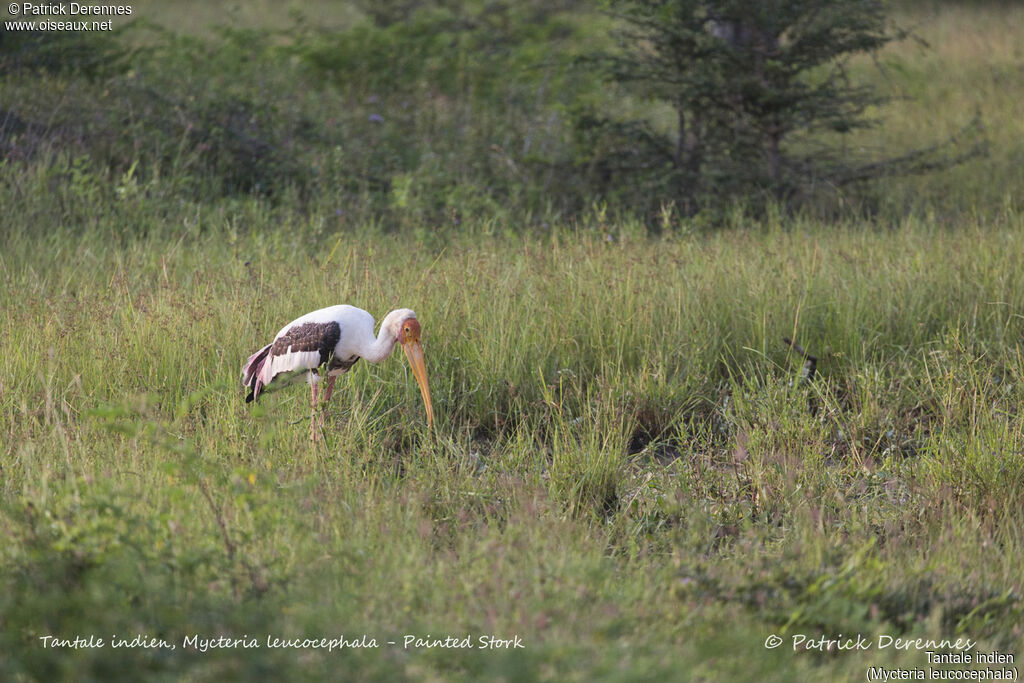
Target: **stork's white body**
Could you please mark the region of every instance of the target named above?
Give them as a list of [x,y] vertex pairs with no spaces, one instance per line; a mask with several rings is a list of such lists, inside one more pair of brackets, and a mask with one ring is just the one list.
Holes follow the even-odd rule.
[[[337,323],[342,333],[332,352],[335,358],[354,361],[363,355],[367,346],[376,341],[373,330],[374,324],[374,317],[363,309],[348,305],[336,305],[307,313],[282,328],[275,336],[274,341],[284,338],[293,328],[309,323],[320,324]],[[264,366],[260,378],[264,385],[268,384],[276,377],[285,373],[293,373],[306,370],[309,383],[316,383],[320,377],[317,370],[322,364],[319,350],[313,351],[294,350],[290,345],[285,353],[272,356]],[[350,366],[329,368],[328,375],[333,376],[346,372]],[[377,362],[381,359],[377,358],[372,361]]]
[[[334,348],[334,355],[342,359],[362,358],[375,363],[384,359],[391,351],[396,340],[391,338],[390,343],[378,345],[374,329],[375,322],[373,316],[365,310],[349,305],[337,305],[317,310],[303,315],[282,328],[275,336],[275,340],[284,336],[291,329],[305,323],[324,323],[337,322],[343,334]],[[299,362],[296,367],[284,371],[289,371],[303,368]]]

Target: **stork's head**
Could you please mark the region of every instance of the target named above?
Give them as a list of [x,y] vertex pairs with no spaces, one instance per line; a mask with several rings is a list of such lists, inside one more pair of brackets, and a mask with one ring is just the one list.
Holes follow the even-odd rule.
[[382,323],[382,327],[402,346],[420,389],[426,409],[428,420],[428,425],[432,426],[434,417],[422,349],[420,343],[421,328],[414,312],[409,309],[398,309],[388,314]]
[[411,343],[419,343],[421,331],[420,324],[414,315],[403,320],[400,328],[398,341],[402,344]]

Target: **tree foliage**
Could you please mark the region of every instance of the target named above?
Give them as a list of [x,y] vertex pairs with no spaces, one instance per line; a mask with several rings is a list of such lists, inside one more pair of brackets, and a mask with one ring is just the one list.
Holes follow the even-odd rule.
[[[646,107],[642,115],[616,117],[591,110],[582,112],[576,122],[581,143],[592,151],[591,167],[608,192],[623,186],[637,189],[661,205],[672,203],[685,213],[737,199],[756,206],[767,200],[792,204],[822,187],[835,188],[873,176],[921,171],[956,161],[942,156],[944,145],[884,160],[857,159],[843,146],[823,143],[874,123],[867,111],[885,100],[870,87],[853,82],[847,68],[852,57],[876,52],[898,34],[888,25],[884,3],[875,0],[624,0],[611,4],[623,27],[618,33],[618,50],[598,58],[606,77]],[[659,106],[671,111],[671,117],[649,115]]]

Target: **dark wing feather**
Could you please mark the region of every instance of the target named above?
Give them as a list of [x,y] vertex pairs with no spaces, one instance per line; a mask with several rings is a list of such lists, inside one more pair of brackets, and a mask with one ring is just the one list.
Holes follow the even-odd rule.
[[254,359],[259,362],[258,370],[247,376],[250,393],[246,398],[247,403],[258,398],[264,387],[270,383],[278,375],[303,370],[314,370],[320,366],[334,363],[334,350],[341,337],[341,327],[336,321],[330,321],[325,323],[309,322],[291,326],[278,336],[270,345],[253,356],[245,371],[249,373]]
[[273,342],[271,349],[271,354],[278,357],[283,356],[290,352],[304,352],[317,351],[320,355],[319,365],[326,364],[331,360],[334,350],[340,339],[341,335],[340,325],[333,321],[326,323],[320,323],[310,322],[294,326],[288,329]]

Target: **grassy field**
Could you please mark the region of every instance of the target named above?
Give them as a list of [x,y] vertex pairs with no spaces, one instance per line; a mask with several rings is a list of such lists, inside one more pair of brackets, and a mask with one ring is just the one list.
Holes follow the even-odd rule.
[[[0,620],[0,680],[863,680],[871,667],[963,672],[968,666],[930,664],[926,650],[960,651],[932,640],[970,641],[969,652],[1017,653],[1024,639],[1024,354],[1024,217],[1020,210],[1022,9],[984,5],[903,10],[933,47],[893,46],[882,56],[894,93],[908,93],[875,145],[923,143],[929,131],[953,131],[983,105],[993,154],[941,175],[896,181],[880,189],[897,219],[824,224],[808,218],[735,219],[718,233],[684,221],[654,239],[639,221],[608,217],[598,206],[583,218],[514,230],[509,216],[468,215],[459,225],[415,225],[413,214],[373,222],[334,210],[330,196],[195,198],[176,175],[143,178],[94,169],[72,150],[0,162]],[[428,431],[418,390],[400,354],[377,366],[361,363],[338,383],[320,444],[309,444],[308,389],[292,386],[246,406],[238,377],[244,359],[299,313],[343,301],[381,316],[394,307],[413,307],[420,319],[437,423]],[[813,380],[783,337],[794,338],[820,359]],[[6,108],[28,91],[31,80],[12,78],[0,90]],[[45,638],[94,640],[89,648]],[[344,639],[329,650],[318,639]]]
[[[573,233],[550,239],[475,238],[440,247],[382,234],[318,236],[310,226],[282,226],[254,205],[241,234],[238,216],[181,217],[168,237],[116,239],[113,214],[82,235],[55,230],[45,240],[12,228],[3,254],[3,599],[4,676],[108,678],[124,668],[198,679],[298,670],[316,678],[341,669],[353,677],[637,678],[655,672],[738,679],[750,670],[787,680],[794,676],[859,678],[871,664],[924,666],[924,652],[812,653],[762,647],[768,634],[969,637],[982,649],[1014,650],[1020,644],[1023,457],[1021,435],[1024,234],[1019,216],[949,231],[914,222],[892,228],[792,226],[651,241]],[[413,305],[424,323],[426,351],[438,421],[428,433],[416,387],[401,360],[355,368],[330,411],[322,444],[309,447],[307,393],[300,387],[275,393],[249,409],[236,382],[241,360],[296,313],[336,300],[375,308]],[[286,637],[475,636],[521,637],[525,650],[405,650],[393,647],[336,653],[266,649],[265,634]],[[177,644],[177,651],[43,649],[39,637],[150,635]],[[183,652],[184,637],[257,636],[262,649]],[[800,363],[780,340],[793,335],[823,359],[813,384],[800,382]]]

